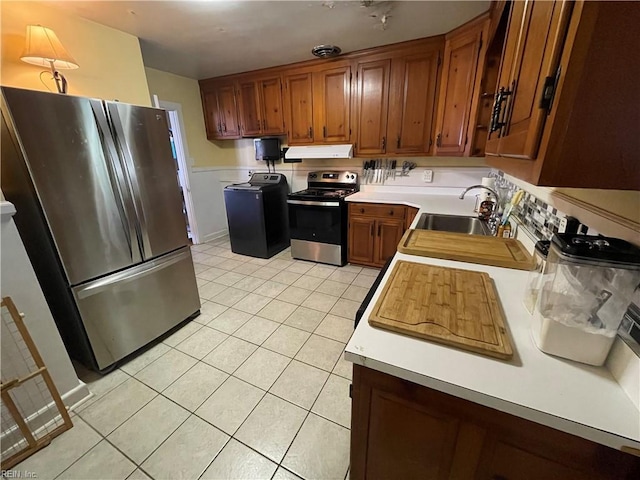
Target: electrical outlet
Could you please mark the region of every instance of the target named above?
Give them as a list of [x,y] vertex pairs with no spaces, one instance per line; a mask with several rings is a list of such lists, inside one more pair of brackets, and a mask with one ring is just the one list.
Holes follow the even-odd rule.
[[423,173],[423,182],[431,183],[433,180],[433,170],[425,170]]

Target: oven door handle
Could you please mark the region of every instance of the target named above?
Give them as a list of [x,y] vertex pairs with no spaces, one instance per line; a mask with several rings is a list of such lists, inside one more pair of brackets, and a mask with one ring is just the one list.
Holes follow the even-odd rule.
[[288,199],[287,202],[289,204],[309,206],[313,206],[334,207],[339,207],[341,202],[323,201],[314,201],[298,200]]

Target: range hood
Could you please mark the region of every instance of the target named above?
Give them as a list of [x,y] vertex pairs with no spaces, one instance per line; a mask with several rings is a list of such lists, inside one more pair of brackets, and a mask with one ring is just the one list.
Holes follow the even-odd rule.
[[339,144],[341,145],[296,146],[290,147],[285,154],[285,159],[320,159],[343,158],[352,158],[353,154],[353,144]]

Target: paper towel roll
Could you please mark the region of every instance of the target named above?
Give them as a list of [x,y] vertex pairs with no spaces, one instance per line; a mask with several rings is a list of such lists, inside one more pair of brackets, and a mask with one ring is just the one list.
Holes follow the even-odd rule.
[[495,178],[491,177],[482,177],[482,181],[481,183],[482,185],[490,188],[495,189]]

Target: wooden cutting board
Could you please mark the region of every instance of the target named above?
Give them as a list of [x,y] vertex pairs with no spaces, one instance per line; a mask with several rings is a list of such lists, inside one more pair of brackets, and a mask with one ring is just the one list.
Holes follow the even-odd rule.
[[518,240],[485,236],[424,230],[414,230],[410,229],[405,232],[398,246],[398,251],[402,253],[430,257],[517,269],[526,270],[531,270],[534,266],[533,258]]
[[492,280],[487,273],[420,264],[399,260],[394,267],[388,280],[369,318],[369,323],[373,326],[412,336],[445,344],[503,359],[512,358],[513,352],[506,330],[504,318]]

